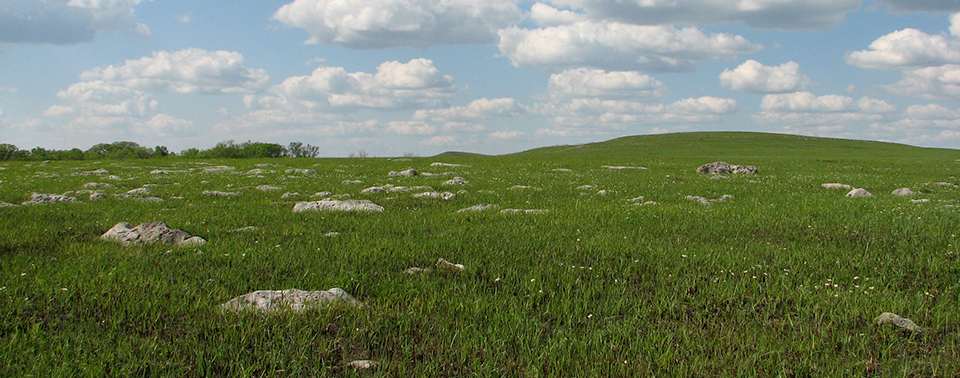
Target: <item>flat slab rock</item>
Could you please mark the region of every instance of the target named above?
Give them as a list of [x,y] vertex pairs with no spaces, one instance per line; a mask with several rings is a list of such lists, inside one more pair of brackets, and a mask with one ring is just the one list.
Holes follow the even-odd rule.
[[352,305],[356,305],[360,303],[344,290],[339,288],[332,288],[325,291],[304,291],[296,289],[282,290],[262,290],[249,293],[231,299],[220,306],[221,310],[238,312],[243,311],[270,312],[286,311],[301,312],[305,310],[323,305],[341,302]]
[[918,333],[924,332],[925,330],[910,319],[904,318],[894,313],[884,312],[874,320],[877,325],[886,325],[888,324],[906,331]]
[[76,202],[78,198],[55,194],[50,194],[32,193],[30,200],[22,203],[22,205],[47,204],[55,203],[60,202]]
[[862,188],[858,188],[852,190],[846,194],[846,197],[856,198],[865,197],[871,197],[874,195],[873,194],[866,190]]
[[299,202],[294,205],[293,212],[318,211],[351,211],[374,212],[382,212],[385,208],[368,200],[320,200],[322,201],[304,202]]
[[131,223],[125,222],[120,222],[101,236],[101,240],[108,240],[117,241],[126,244],[143,243],[147,244],[160,243],[180,246],[197,245],[205,244],[205,240],[181,230],[171,229],[162,221],[155,221],[157,222],[144,223],[134,227]]

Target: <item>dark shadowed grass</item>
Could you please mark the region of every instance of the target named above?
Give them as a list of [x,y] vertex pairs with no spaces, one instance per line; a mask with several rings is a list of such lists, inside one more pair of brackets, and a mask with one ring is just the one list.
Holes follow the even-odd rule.
[[[153,203],[114,198],[98,201],[0,209],[0,376],[663,376],[955,376],[960,372],[958,231],[960,188],[936,183],[957,183],[959,152],[874,143],[745,133],[716,133],[624,138],[600,144],[549,148],[508,156],[446,156],[442,158],[188,161],[97,163],[88,162],[10,163],[0,174],[0,201],[20,203],[32,192],[57,193],[80,190],[85,182],[111,182],[115,187],[100,190],[116,194],[148,184],[165,202]],[[297,314],[254,315],[221,313],[216,306],[236,296],[261,289],[323,290],[341,286],[364,304],[358,308],[331,306]],[[143,223],[158,220],[209,240],[201,247],[125,246],[98,240],[115,222]],[[375,201],[387,209],[379,214],[292,213],[293,203],[321,190]],[[412,198],[409,192],[362,196],[362,188],[384,184],[431,187],[460,194],[451,201]],[[696,166],[718,160],[758,166],[759,174],[716,179],[695,173]],[[928,330],[918,336],[871,324],[885,310],[909,317]],[[466,187],[441,185],[453,176],[387,177],[386,172],[413,167],[422,172],[453,172],[471,182]],[[480,202],[508,208],[547,209],[545,214],[456,213]],[[431,267],[438,257],[467,266],[464,272],[437,271],[413,276],[401,273],[410,266]],[[819,187],[829,181],[870,189],[875,198],[847,199],[844,192]],[[354,359],[376,359],[382,366],[371,373],[357,373],[344,366]],[[242,174],[263,162],[286,165],[257,177]],[[103,167],[122,180],[69,174]],[[200,162],[237,168],[231,172],[199,174]],[[689,195],[734,198],[708,206],[684,198]],[[908,186],[921,194],[911,198],[893,197],[890,191]],[[285,175],[285,168],[314,168],[318,175]],[[202,190],[239,192],[237,197],[202,197]],[[627,200],[639,196],[661,205],[639,206]],[[469,167],[430,167],[433,161],[465,164]],[[263,183],[284,188],[275,192],[253,189]],[[166,176],[148,173],[158,167],[172,172]],[[280,199],[284,192],[299,192],[299,198]],[[647,167],[614,171],[602,166]],[[365,184],[341,184],[349,178]]]

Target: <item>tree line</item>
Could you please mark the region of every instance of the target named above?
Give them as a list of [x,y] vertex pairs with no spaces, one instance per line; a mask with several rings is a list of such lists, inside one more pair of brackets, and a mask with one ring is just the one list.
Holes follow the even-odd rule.
[[[164,146],[157,146],[153,148],[141,146],[137,143],[128,141],[97,144],[85,151],[77,148],[66,150],[49,150],[39,147],[21,150],[17,146],[10,144],[0,144],[0,161],[25,160],[43,161],[48,160],[92,160],[115,159],[143,159],[160,158],[177,155]],[[204,150],[192,148],[181,151],[179,156],[185,157],[208,158],[276,158],[280,157],[303,158],[316,158],[319,154],[319,147],[299,142],[293,142],[286,146],[271,143],[253,142],[249,141],[240,143],[231,140],[217,143],[214,147]]]

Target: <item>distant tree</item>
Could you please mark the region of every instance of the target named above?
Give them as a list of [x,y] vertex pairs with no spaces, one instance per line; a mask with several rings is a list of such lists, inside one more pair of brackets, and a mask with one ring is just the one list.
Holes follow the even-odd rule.
[[180,152],[180,156],[185,157],[196,157],[199,153],[200,151],[196,148],[189,148]]
[[357,156],[358,157],[362,158],[366,158],[369,157],[369,153],[365,150],[362,149],[358,151]]
[[282,146],[278,144],[255,142],[248,141],[241,145],[242,156],[248,158],[268,158],[283,157],[287,150]]
[[36,147],[30,150],[29,160],[52,160],[56,159],[55,155],[52,152],[40,147]]
[[197,156],[201,158],[242,158],[242,146],[232,140],[228,140],[217,143],[212,149],[200,151]]
[[17,146],[10,144],[0,144],[0,161],[5,161],[16,160],[19,156],[20,151]]
[[96,144],[86,151],[84,153],[86,159],[94,160],[97,159],[124,159],[137,158],[141,159],[148,158],[153,156],[153,151],[134,142],[126,141]]
[[301,142],[291,142],[287,147],[287,156],[295,158],[314,158],[319,155],[319,147],[308,144],[304,144]]
[[170,155],[170,153],[167,147],[165,146],[155,146],[153,155],[156,157],[164,157]]
[[58,156],[58,160],[84,160],[84,152],[78,148],[73,148],[73,149],[61,151],[58,151],[54,154]]
[[403,155],[403,157],[419,157],[419,154],[415,152],[404,152]]

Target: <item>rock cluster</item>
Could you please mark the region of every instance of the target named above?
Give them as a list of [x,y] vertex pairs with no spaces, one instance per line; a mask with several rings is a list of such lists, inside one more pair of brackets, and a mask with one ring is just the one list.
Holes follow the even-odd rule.
[[311,175],[319,173],[315,170],[311,169],[288,169],[284,171],[287,174],[298,174]]
[[443,182],[443,185],[464,185],[469,183],[469,181],[466,181],[464,178],[460,177],[454,177],[453,179]]
[[47,204],[55,203],[60,202],[76,202],[78,198],[55,194],[50,194],[32,193],[30,200],[22,203],[22,205]]
[[735,165],[732,166],[725,162],[715,162],[700,166],[697,170],[698,173],[723,174],[731,173],[738,174],[753,174],[757,172],[757,168],[753,166]]
[[141,243],[150,244],[159,242],[160,243],[182,246],[191,245],[201,245],[205,243],[205,240],[181,230],[171,229],[162,221],[141,224],[135,227],[131,223],[125,222],[120,222],[101,236],[101,240],[112,240],[121,242],[125,244]]

